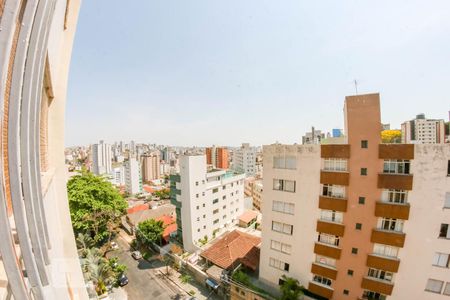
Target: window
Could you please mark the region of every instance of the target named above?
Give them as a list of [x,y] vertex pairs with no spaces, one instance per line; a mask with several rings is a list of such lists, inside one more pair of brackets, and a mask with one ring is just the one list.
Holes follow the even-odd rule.
[[377,228],[382,230],[391,231],[401,232],[403,231],[403,227],[404,221],[402,220],[390,218],[381,218],[378,220],[378,224]]
[[224,201],[226,199],[226,195],[225,194],[222,198]]
[[378,300],[386,300],[386,296],[382,294],[375,292],[365,290],[363,293],[363,299]]
[[213,204],[215,204],[219,202],[219,199],[213,199]]
[[365,197],[359,197],[358,203],[361,204],[365,204]]
[[444,208],[449,208],[450,210],[450,192],[446,192],[445,197]]
[[436,252],[433,259],[433,265],[436,266],[447,268],[449,268],[449,261],[450,263],[449,257],[450,255],[448,254]]
[[226,219],[227,215],[223,215],[223,219]]
[[344,213],[335,211],[329,210],[321,210],[321,212],[320,219],[324,221],[340,223],[342,223],[343,218],[343,214]]
[[313,280],[314,281],[324,285],[330,286],[332,282],[331,279],[318,275],[314,275]]
[[384,160],[383,173],[404,174],[409,174],[410,172],[410,161],[408,160]]
[[398,253],[398,248],[396,247],[380,244],[374,244],[374,253],[380,255],[391,257],[397,257]]
[[273,201],[272,210],[275,211],[279,212],[293,215],[295,206],[293,203],[289,203],[280,201]]
[[280,222],[272,221],[272,230],[278,232],[283,233],[288,235],[292,235],[293,233],[293,226],[288,224],[285,224]]
[[443,284],[445,282],[438,280],[432,279],[428,279],[428,281],[425,290],[431,292],[438,293],[440,294],[442,290]]
[[362,228],[362,224],[360,223],[356,223],[355,226],[356,231],[357,230],[361,230]]
[[196,180],[195,185],[198,186],[199,184],[198,180],[197,182]]
[[361,143],[361,148],[366,148],[364,149],[368,148],[368,141],[366,140],[362,140]]
[[206,217],[205,213],[203,216],[204,220]]
[[199,210],[199,206],[196,206],[196,209]]
[[222,188],[224,191],[226,189],[226,185],[225,184]]
[[372,268],[369,268],[368,275],[370,277],[386,281],[391,282],[393,278],[393,273],[391,272],[386,271]]
[[274,156],[273,161],[273,165],[275,169],[290,169],[295,170],[297,161],[295,156]]
[[450,235],[449,224],[441,224],[439,236],[439,238],[443,238],[450,239]]
[[347,275],[352,276],[353,276],[354,272],[354,271],[350,269],[347,271]]
[[217,224],[219,221],[219,219],[217,219],[213,221],[213,224]]
[[200,221],[200,217],[197,217],[197,221]]
[[345,187],[343,186],[328,184],[323,184],[322,189],[322,195],[325,196],[339,198],[344,198],[345,194]]
[[352,248],[351,252],[353,253],[351,254],[357,254],[358,253],[358,249],[356,248]]
[[447,175],[448,176],[450,176],[450,160],[448,160]]
[[213,193],[217,193],[218,192],[218,188],[214,188],[213,191]]
[[269,264],[270,266],[283,271],[289,271],[289,264],[281,261],[277,259],[273,258],[270,258],[269,260]]
[[196,198],[199,198],[199,194],[196,194]]
[[450,296],[450,282],[447,282],[443,292],[444,295]]
[[345,295],[349,295],[349,291],[345,289],[343,291],[344,296]]
[[213,209],[213,214],[217,214],[219,211],[219,209],[215,209],[214,211]]
[[205,207],[205,203],[203,203],[202,205],[203,209]]
[[367,176],[367,168],[361,168],[360,173],[362,176]]
[[330,158],[326,158],[324,161],[324,170],[329,171],[347,171],[347,161],[346,159]]
[[224,211],[226,209],[226,205],[224,205],[223,207]]
[[291,245],[290,245],[283,243],[277,241],[271,240],[271,249],[287,254],[291,254]]
[[400,203],[402,204],[407,202],[407,191],[403,190],[391,189],[387,189],[389,190],[383,190],[382,195],[382,200],[383,202]]
[[339,246],[339,236],[336,236],[324,233],[319,233],[318,237],[318,241],[323,243],[335,246]]
[[295,181],[286,180],[278,179],[274,179],[273,182],[273,189],[276,190],[290,192],[295,192]]
[[334,267],[336,266],[336,260],[332,258],[320,255],[316,255],[316,263],[318,263]]

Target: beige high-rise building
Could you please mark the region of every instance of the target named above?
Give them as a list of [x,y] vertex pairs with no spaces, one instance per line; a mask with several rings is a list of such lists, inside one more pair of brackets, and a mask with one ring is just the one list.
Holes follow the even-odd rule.
[[277,144],[264,147],[264,174],[262,240],[259,275],[261,280],[277,289],[282,280],[282,275],[295,278],[311,293],[329,299],[415,299],[446,300],[450,295],[450,144],[381,144],[381,124],[379,94],[369,94],[345,97],[345,124],[346,142],[342,144],[312,145],[283,145]]
[[155,153],[145,154],[141,156],[142,162],[142,167],[143,181],[146,182],[153,180],[159,179],[160,175],[161,165],[159,152],[153,152]]
[[402,134],[402,143],[417,143],[434,144],[445,143],[445,125],[444,120],[440,119],[426,119],[424,114],[420,114],[416,116],[416,119],[404,122],[401,126]]

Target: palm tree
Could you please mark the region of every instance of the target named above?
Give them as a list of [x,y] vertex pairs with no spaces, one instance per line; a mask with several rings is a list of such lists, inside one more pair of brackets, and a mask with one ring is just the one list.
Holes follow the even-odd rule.
[[76,244],[78,251],[80,257],[85,257],[87,250],[88,250],[94,246],[94,242],[93,240],[88,234],[78,233],[78,235],[76,239]]
[[107,259],[103,258],[99,250],[94,248],[86,250],[85,258],[82,259],[82,267],[84,272],[85,280],[92,281],[95,286],[96,291],[98,295],[103,295],[106,291],[106,286],[115,282],[116,276]]
[[303,287],[299,285],[299,281],[295,279],[284,275],[282,277],[283,282],[281,286],[280,285],[280,290],[282,294],[281,300],[296,300],[300,299],[301,296],[303,296]]

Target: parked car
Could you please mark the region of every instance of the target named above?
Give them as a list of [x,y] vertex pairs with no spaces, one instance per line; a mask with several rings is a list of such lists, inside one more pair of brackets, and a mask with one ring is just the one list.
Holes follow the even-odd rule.
[[118,284],[121,286],[126,286],[124,285],[128,284],[129,280],[127,276],[124,274],[123,274],[119,277],[118,282]]
[[111,247],[114,251],[115,250],[119,249],[119,247],[117,243],[113,241],[112,243],[111,241]]
[[132,253],[132,257],[137,260],[141,259],[142,257],[142,253],[141,255],[140,251],[133,251]]

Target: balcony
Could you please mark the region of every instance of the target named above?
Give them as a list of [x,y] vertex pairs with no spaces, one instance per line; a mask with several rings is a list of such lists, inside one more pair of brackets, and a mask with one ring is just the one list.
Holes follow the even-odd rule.
[[316,231],[319,232],[328,234],[342,237],[344,234],[345,227],[344,225],[331,222],[323,221],[320,220],[317,222]]
[[394,159],[409,160],[414,159],[414,144],[379,144],[379,158],[382,159]]
[[382,173],[378,174],[378,185],[377,183],[378,188],[383,189],[389,189],[408,190],[412,190],[413,182],[413,175],[409,174],[405,174],[385,173]]
[[364,289],[372,291],[378,293],[386,295],[391,295],[394,286],[393,283],[387,282],[376,278],[368,277],[364,277],[360,286]]
[[396,258],[381,256],[374,254],[369,254],[367,258],[366,264],[367,266],[372,268],[379,269],[396,273],[398,270],[400,262],[400,260]]
[[406,220],[410,219],[409,218],[410,205],[408,203],[404,204],[400,204],[389,202],[382,202],[378,201],[376,204],[375,211],[375,216],[379,217],[392,218]]
[[332,144],[328,145],[321,145],[321,158],[342,158],[346,159],[350,158],[350,145],[346,144]]
[[317,254],[329,257],[336,259],[340,259],[341,253],[341,249],[337,247],[321,243],[317,242],[316,241],[314,248],[314,253]]
[[329,287],[312,282],[309,282],[308,289],[310,292],[325,298],[330,299],[332,298],[333,294],[333,289]]
[[335,268],[327,266],[317,263],[313,263],[311,269],[311,273],[319,275],[335,280],[337,277],[337,271]]
[[320,183],[323,184],[332,184],[344,186],[348,186],[349,184],[349,173],[347,172],[343,172],[323,171],[322,169],[320,176]]
[[399,232],[387,231],[379,229],[374,229],[373,231],[372,229],[371,241],[372,243],[376,243],[388,245],[398,247],[402,247],[404,246],[405,238],[406,234]]
[[342,212],[346,212],[347,210],[347,199],[343,198],[332,197],[324,196],[320,196],[319,199],[319,208],[321,209],[337,211]]

